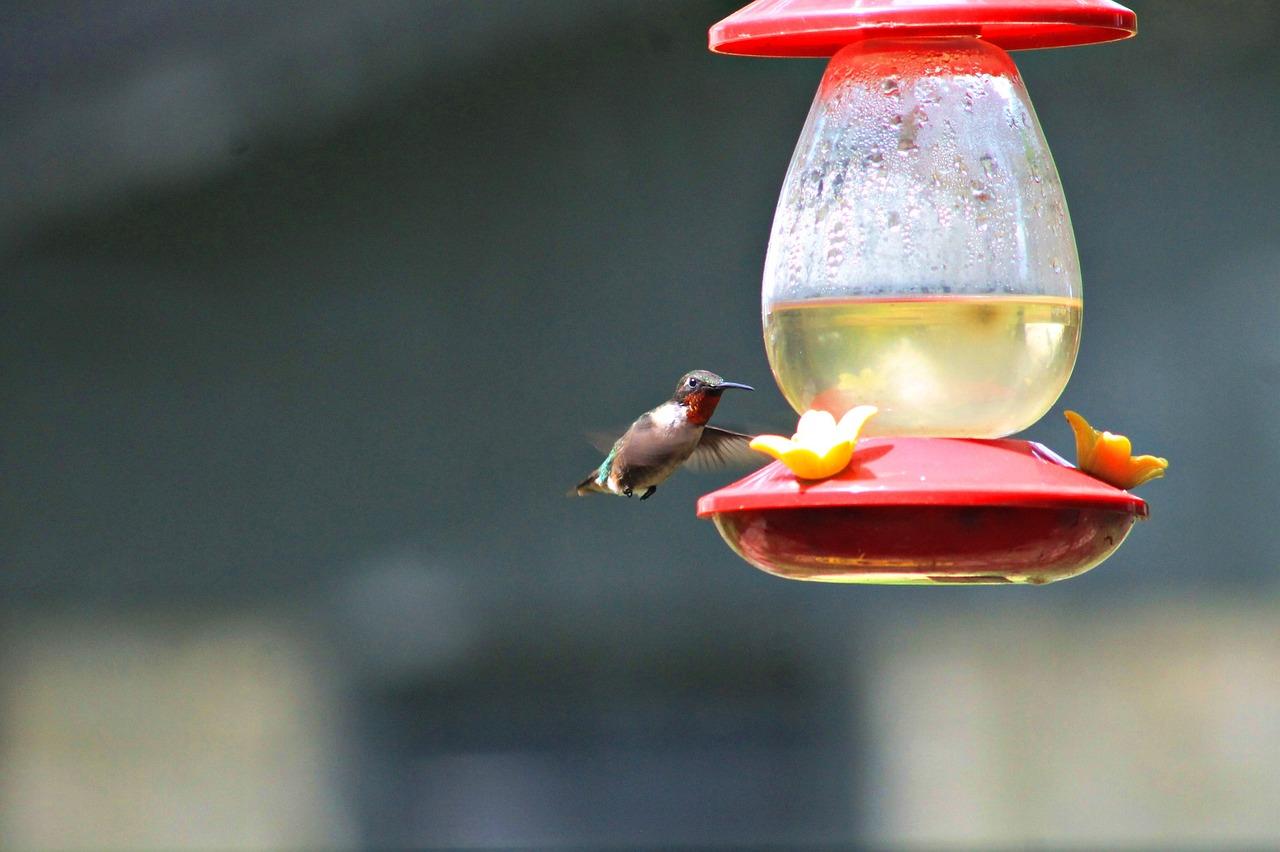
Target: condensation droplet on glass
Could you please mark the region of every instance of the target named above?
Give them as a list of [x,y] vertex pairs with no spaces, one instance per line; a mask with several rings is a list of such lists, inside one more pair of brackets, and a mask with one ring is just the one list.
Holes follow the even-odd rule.
[[881,82],[881,90],[883,94],[890,96],[897,96],[900,91],[900,82],[898,77],[884,77]]
[[997,168],[995,161],[991,154],[987,153],[980,156],[980,162],[984,175],[989,179],[994,178]]

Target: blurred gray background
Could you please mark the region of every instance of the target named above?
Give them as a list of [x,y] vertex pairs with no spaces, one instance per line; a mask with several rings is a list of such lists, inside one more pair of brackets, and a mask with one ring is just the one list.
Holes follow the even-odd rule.
[[562,497],[598,459],[583,433],[620,424],[665,397],[681,372],[700,366],[759,387],[721,407],[724,423],[784,429],[794,420],[770,378],[759,329],[759,278],[774,202],[823,63],[713,57],[705,31],[736,2],[39,2],[11,0],[0,13],[0,847],[32,849],[833,844],[912,845],[1275,845],[1280,839],[1280,534],[1274,485],[1280,477],[1280,165],[1280,4],[1135,1],[1141,36],[1118,45],[1016,54],[1066,186],[1086,280],[1086,329],[1076,372],[1058,407],[1027,435],[1070,454],[1061,408],[1075,408],[1172,462],[1169,476],[1143,490],[1153,514],[1108,563],[1081,578],[1042,588],[840,588],[775,580],[736,559],[692,503],[729,477],[679,474],[650,502]]

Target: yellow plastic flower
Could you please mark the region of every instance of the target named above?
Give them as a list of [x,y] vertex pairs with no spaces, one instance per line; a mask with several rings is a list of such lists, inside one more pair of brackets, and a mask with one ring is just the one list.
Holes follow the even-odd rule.
[[1123,489],[1131,489],[1152,479],[1163,476],[1168,466],[1168,460],[1148,455],[1133,457],[1130,439],[1124,436],[1096,430],[1076,411],[1066,411],[1065,416],[1074,432],[1077,450],[1078,465],[1081,470],[1107,483]]
[[799,478],[815,480],[827,478],[840,472],[848,466],[861,431],[868,419],[879,411],[875,406],[865,405],[850,409],[837,424],[833,414],[820,410],[808,410],[801,416],[795,435],[790,439],[777,435],[759,435],[750,442],[750,448],[777,458]]

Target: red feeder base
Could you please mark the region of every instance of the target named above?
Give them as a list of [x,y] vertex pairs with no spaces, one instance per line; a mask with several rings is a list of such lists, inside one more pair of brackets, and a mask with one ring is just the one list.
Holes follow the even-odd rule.
[[1080,472],[1040,445],[1022,441],[901,438],[862,441],[849,469],[831,479],[810,483],[798,480],[778,462],[699,500],[698,516],[711,518],[734,551],[760,569],[784,578],[836,582],[941,584],[1008,583],[1040,584],[1076,576],[1099,564],[1120,546],[1136,520],[1147,515],[1146,502]]

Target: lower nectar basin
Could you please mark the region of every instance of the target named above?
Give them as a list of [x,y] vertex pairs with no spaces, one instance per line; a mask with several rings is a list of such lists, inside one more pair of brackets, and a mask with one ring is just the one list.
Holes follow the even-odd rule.
[[1039,444],[1024,441],[900,438],[861,441],[849,468],[831,479],[812,482],[798,480],[777,462],[703,498],[698,503],[698,516],[712,519],[730,547],[757,568],[784,578],[833,582],[900,584],[1046,583],[1079,575],[1105,560],[1121,545],[1135,521],[1148,513],[1144,500],[1087,476]]
[[760,569],[787,579],[876,584],[943,584],[1046,583],[1079,575],[1106,559],[1123,541],[1135,520],[1133,515],[1105,510],[998,507],[849,507],[728,513],[715,516],[716,526],[735,552]]

